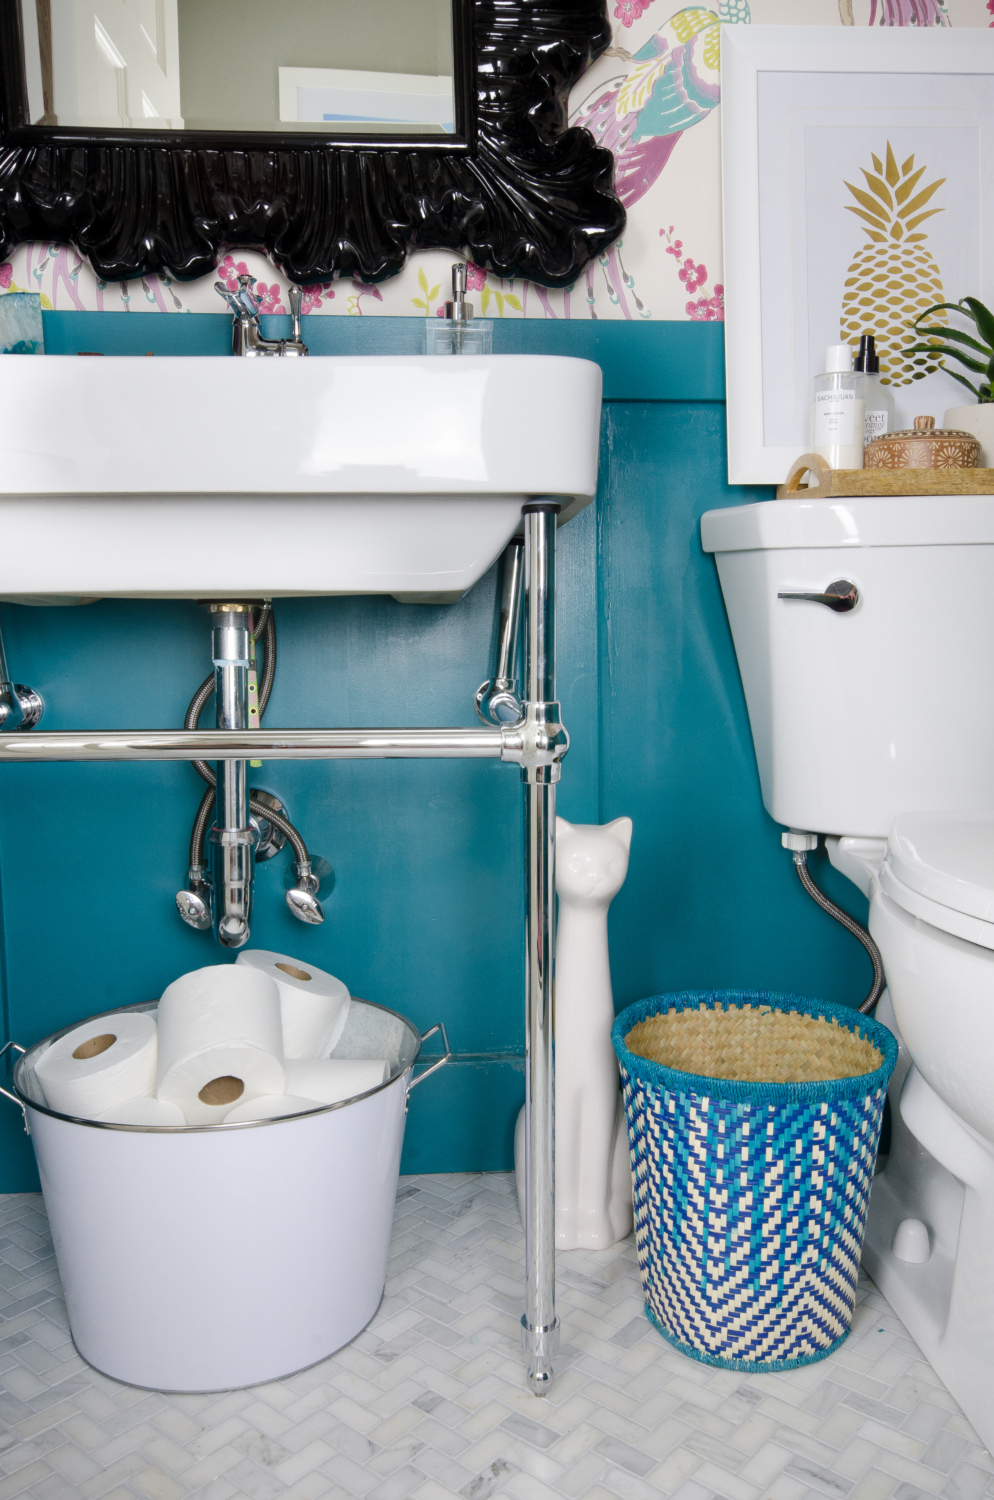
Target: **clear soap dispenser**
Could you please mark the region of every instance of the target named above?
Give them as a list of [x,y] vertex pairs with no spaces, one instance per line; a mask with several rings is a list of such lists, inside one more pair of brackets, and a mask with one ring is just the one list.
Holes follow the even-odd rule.
[[863,467],[864,421],[863,376],[854,372],[852,366],[852,350],[847,344],[829,346],[826,356],[825,372],[812,381],[811,426],[810,442],[812,451],[821,457],[834,469],[855,469]]
[[894,430],[895,424],[895,406],[893,394],[882,382],[879,372],[879,358],[875,349],[875,336],[871,334],[861,335],[859,347],[854,366],[856,372],[863,375],[864,417],[865,444]]
[[450,355],[490,354],[492,350],[492,322],[488,319],[474,321],[472,304],[466,300],[467,280],[467,267],[463,261],[452,266],[452,300],[445,303],[443,315],[427,322],[427,354]]

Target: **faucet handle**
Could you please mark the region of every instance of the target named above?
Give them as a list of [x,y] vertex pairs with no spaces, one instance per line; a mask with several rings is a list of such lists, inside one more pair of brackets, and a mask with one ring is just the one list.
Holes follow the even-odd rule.
[[237,316],[242,310],[236,294],[231,292],[227,286],[219,280],[214,283],[214,289],[227,303],[232,312]]
[[302,288],[297,285],[290,285],[288,289],[288,298],[292,320],[292,340],[298,343],[302,342],[301,310],[302,298]]

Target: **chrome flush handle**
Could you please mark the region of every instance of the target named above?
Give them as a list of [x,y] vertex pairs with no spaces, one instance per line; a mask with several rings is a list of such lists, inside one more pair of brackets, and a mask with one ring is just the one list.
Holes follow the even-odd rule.
[[824,592],[779,592],[777,598],[787,600],[796,600],[819,603],[838,613],[851,612],[859,602],[859,593],[855,584],[848,579],[840,579],[829,584]]

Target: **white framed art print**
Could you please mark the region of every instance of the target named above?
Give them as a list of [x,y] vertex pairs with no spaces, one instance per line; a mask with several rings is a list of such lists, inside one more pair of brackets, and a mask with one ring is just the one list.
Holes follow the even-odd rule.
[[[911,426],[914,415],[930,413],[940,425],[946,408],[963,403],[963,388],[930,356],[909,356],[911,321],[931,305],[972,295],[988,302],[994,294],[994,32],[979,29],[726,26],[722,28],[722,144],[729,482],[782,483],[793,461],[809,448],[810,381],[824,369],[825,349],[834,344],[858,345],[860,333],[875,333],[883,377],[894,394],[898,426]],[[954,312],[929,320],[967,328]]]

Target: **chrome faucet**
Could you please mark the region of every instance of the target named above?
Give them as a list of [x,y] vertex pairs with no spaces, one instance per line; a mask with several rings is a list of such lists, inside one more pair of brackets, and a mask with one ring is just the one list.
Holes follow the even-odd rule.
[[233,314],[232,355],[243,357],[273,356],[278,357],[308,356],[309,350],[302,338],[301,315],[302,292],[299,286],[290,286],[288,293],[292,320],[292,335],[290,339],[271,340],[263,337],[260,322],[260,304],[253,291],[255,278],[247,274],[238,276],[238,290],[233,292],[221,281],[215,281],[215,289],[226,301]]

